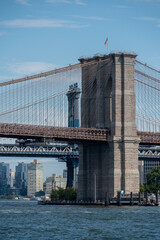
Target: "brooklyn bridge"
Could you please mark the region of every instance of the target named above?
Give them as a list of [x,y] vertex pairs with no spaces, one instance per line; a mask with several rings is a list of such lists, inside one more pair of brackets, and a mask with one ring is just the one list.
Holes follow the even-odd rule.
[[150,146],[160,145],[160,113],[159,109],[160,103],[160,72],[136,59],[137,55],[132,53],[125,53],[119,52],[106,55],[96,55],[92,57],[79,59],[79,63],[51,71],[6,82],[0,83],[0,96],[1,100],[0,109],[0,137],[10,138],[14,138],[20,141],[51,142],[73,144],[78,144],[79,169],[78,182],[78,200],[94,200],[95,192],[95,188],[94,183],[96,178],[96,195],[98,200],[104,200],[107,191],[110,196],[114,196],[118,190],[122,190],[126,193],[132,192],[135,193],[139,191],[138,157],[140,154],[140,149]]

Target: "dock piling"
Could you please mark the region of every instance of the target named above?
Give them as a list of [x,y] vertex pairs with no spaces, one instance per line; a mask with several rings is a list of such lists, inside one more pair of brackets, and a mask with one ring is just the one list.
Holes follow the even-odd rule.
[[133,206],[134,205],[133,194],[134,193],[130,192],[130,206]]
[[117,193],[117,206],[121,206],[121,192],[119,190]]
[[109,206],[110,202],[109,200],[109,196],[108,192],[106,192],[105,197],[105,206]]

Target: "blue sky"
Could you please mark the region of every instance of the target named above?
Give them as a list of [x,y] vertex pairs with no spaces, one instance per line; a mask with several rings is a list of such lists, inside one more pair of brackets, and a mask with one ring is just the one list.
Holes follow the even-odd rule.
[[[134,52],[138,54],[138,59],[160,70],[160,0],[0,0],[0,82],[9,80],[49,70],[70,64],[78,63],[78,57],[85,57],[92,56],[97,53],[105,54],[114,51]],[[64,166],[56,161],[44,160],[40,159],[40,162],[44,162],[45,170],[45,176],[50,175],[54,172],[61,173]],[[14,165],[21,159],[13,160],[11,165],[14,171]],[[108,36],[108,48],[103,44]],[[10,162],[12,159],[4,160]],[[25,161],[33,161],[31,159]]]
[[[159,45],[160,39],[160,0],[0,0],[0,47],[1,51],[0,58],[0,81],[4,81],[17,78],[28,75],[45,71],[77,62],[79,57],[84,56],[92,56],[97,53],[102,54],[113,51],[128,51],[138,53],[138,59],[156,68],[160,69],[160,49]],[[108,37],[108,49],[104,44],[106,37]]]

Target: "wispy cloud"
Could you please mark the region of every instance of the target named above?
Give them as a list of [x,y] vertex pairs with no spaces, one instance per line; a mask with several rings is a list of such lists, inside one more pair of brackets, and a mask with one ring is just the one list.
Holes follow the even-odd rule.
[[31,3],[30,5],[29,0],[16,0],[16,2],[22,5],[31,6]]
[[151,21],[157,21],[158,19],[151,17],[141,17],[137,19],[140,19],[138,20]]
[[6,32],[1,32],[0,30],[0,36],[6,35]]
[[84,1],[80,0],[45,0],[46,2],[51,3],[59,3],[72,4],[82,5],[86,5],[86,3]]
[[141,0],[139,1],[148,2],[154,2],[152,3],[156,2],[160,3],[160,0]]
[[101,21],[111,21],[114,20],[109,18],[105,18],[94,16],[85,16],[75,15],[71,15],[71,17],[77,18],[90,20]]
[[53,3],[62,3],[71,4],[72,2],[68,0],[46,0],[46,2]]
[[86,5],[86,3],[80,0],[75,0],[75,4],[80,5]]
[[11,80],[11,77],[9,76],[4,75],[0,75],[0,82],[3,82]]
[[21,28],[43,28],[47,27],[62,28],[84,28],[89,26],[87,25],[78,24],[72,21],[51,19],[52,20],[40,19],[35,20],[33,19],[16,19],[12,20],[8,20],[0,21],[0,26],[10,27]]
[[148,61],[153,60],[160,60],[160,56],[156,56],[152,57],[148,57]]
[[48,63],[44,62],[16,62],[14,63],[8,64],[6,67],[10,73],[14,74],[13,75],[18,77],[19,76],[23,76],[25,72],[27,74],[25,75],[30,75],[35,74],[41,72],[43,72],[55,69],[56,67],[58,67],[53,64]]
[[120,9],[126,9],[131,7],[124,5],[123,5],[115,5],[112,7]]
[[127,0],[130,1],[142,2],[155,3],[160,3],[160,0]]
[[12,79],[16,79],[18,78],[27,76],[35,74],[42,72],[50,71],[51,70],[55,70],[53,69],[61,67],[50,63],[44,62],[17,62],[14,60],[13,62],[9,63],[2,67],[1,66],[1,71],[2,73],[4,69],[8,74],[8,75],[9,76],[0,74],[0,82],[3,82],[8,81]]
[[159,27],[160,29],[160,19],[152,17],[138,17],[140,18],[136,18],[136,19],[144,21],[155,22],[157,27]]

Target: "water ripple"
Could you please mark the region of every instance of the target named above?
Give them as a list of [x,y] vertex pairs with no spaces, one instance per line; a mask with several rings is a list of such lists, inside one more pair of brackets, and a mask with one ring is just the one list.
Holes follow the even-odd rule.
[[159,222],[160,207],[108,207],[108,208],[76,206],[39,206],[36,202],[12,201],[0,201],[0,239],[11,240],[25,240],[29,239],[40,240],[66,240],[71,239],[76,240],[96,240],[115,239],[119,240],[150,239],[159,240],[160,231]]

